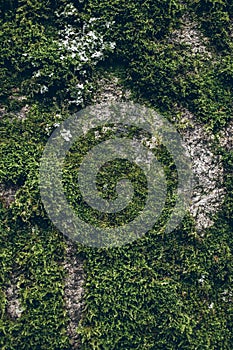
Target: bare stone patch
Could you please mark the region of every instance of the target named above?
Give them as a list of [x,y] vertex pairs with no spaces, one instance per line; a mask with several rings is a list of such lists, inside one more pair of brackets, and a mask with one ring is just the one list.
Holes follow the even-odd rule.
[[84,273],[83,266],[83,262],[77,256],[76,249],[76,245],[67,239],[66,242],[67,243],[65,260],[64,264],[64,268],[66,273],[64,293],[65,303],[69,318],[69,322],[67,331],[70,341],[72,349],[80,349],[80,344],[79,337],[76,331],[77,328],[81,319],[84,307],[84,301],[83,299],[84,295],[84,291],[83,287],[85,278]]
[[6,306],[6,310],[7,314],[11,319],[15,320],[21,317],[23,310],[21,306],[20,299],[19,289],[17,285],[18,279],[18,277],[13,274],[11,280],[10,284],[7,287],[5,293],[6,299],[7,301]]
[[210,59],[212,56],[211,52],[207,50],[207,48],[209,41],[207,37],[205,37],[199,29],[197,23],[192,21],[187,17],[187,16],[183,18],[183,23],[181,27],[181,28],[174,30],[169,40],[174,43],[183,44],[188,45],[190,48],[190,52],[194,55],[198,54],[207,55]]
[[220,136],[220,145],[228,150],[233,150],[233,120],[231,120],[227,126],[221,131]]
[[19,189],[18,186],[14,185],[16,186],[7,187],[2,184],[0,184],[0,200],[8,207],[15,201],[15,197],[16,193],[18,190]]
[[126,101],[130,99],[130,91],[128,90],[123,90],[122,84],[121,86],[118,78],[112,75],[108,77],[110,78],[105,77],[99,80],[97,92],[95,94],[92,101],[94,103],[102,103],[118,101],[118,102],[122,101]]
[[190,210],[191,213],[195,219],[197,229],[202,230],[212,225],[213,223],[212,217],[220,208],[224,198],[225,192],[223,181],[223,168],[220,156],[214,154],[212,150],[213,136],[205,131],[204,125],[197,121],[194,115],[186,109],[181,109],[181,121],[177,124],[177,128],[180,133],[181,134],[188,151],[191,157],[193,166],[192,169],[195,181]]

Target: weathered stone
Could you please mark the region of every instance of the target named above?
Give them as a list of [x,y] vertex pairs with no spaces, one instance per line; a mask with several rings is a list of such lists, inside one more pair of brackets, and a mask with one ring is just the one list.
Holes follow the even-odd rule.
[[76,331],[82,316],[84,305],[84,291],[83,287],[85,278],[83,267],[83,263],[76,253],[76,244],[66,239],[66,254],[64,263],[64,267],[66,275],[65,282],[64,294],[66,309],[68,313],[69,318],[69,322],[67,331],[70,341],[72,349],[79,349],[80,345],[79,338]]

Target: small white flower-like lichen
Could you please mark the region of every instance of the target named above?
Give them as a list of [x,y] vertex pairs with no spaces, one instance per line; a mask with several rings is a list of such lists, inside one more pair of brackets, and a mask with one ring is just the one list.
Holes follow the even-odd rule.
[[63,129],[62,131],[61,129],[61,135],[64,140],[68,142],[72,139],[72,135],[70,131],[70,130]]
[[[87,80],[87,71],[86,67],[87,65],[95,66],[105,56],[105,52],[109,51],[113,51],[115,47],[115,43],[106,41],[103,34],[96,30],[98,19],[93,17],[80,28],[74,25],[66,24],[63,29],[59,31],[58,51],[62,66],[66,67],[72,63],[74,72],[78,72],[79,76],[82,76],[82,80],[85,81],[85,87],[83,83],[79,83],[74,86],[69,88],[66,92],[71,95],[67,104],[72,104],[81,105],[84,100],[83,98],[84,88],[86,92],[90,91],[91,87]],[[77,16],[77,21],[79,17],[77,10],[73,5],[65,6],[64,12],[57,13],[57,17],[63,16],[67,17],[71,16]],[[111,23],[110,22],[106,24],[106,28],[110,27]]]

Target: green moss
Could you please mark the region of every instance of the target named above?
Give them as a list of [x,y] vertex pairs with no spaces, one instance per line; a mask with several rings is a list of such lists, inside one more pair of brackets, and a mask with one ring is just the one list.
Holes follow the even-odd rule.
[[[230,1],[189,1],[181,3],[174,1],[98,1],[90,0],[77,6],[80,15],[76,19],[56,18],[52,9],[63,10],[67,2],[45,1],[7,1],[3,3],[0,39],[2,43],[0,76],[2,81],[1,96],[8,113],[0,119],[0,182],[7,186],[15,185],[19,187],[15,201],[9,209],[0,203],[1,258],[1,303],[0,340],[2,349],[71,349],[66,333],[67,321],[63,297],[64,273],[62,263],[64,256],[64,240],[50,224],[41,202],[38,186],[38,167],[43,148],[56,123],[60,122],[68,116],[68,99],[73,97],[73,92],[66,93],[71,86],[82,82],[81,71],[75,72],[76,63],[69,57],[64,65],[59,59],[56,41],[60,29],[69,23],[81,28],[83,23],[94,17],[98,18],[92,27],[104,35],[104,40],[116,41],[116,49],[113,54],[106,50],[107,59],[96,68],[90,63],[80,69],[86,69],[88,78],[92,82],[101,75],[102,70],[109,69],[119,75],[125,86],[130,88],[136,100],[157,109],[170,118],[174,112],[174,105],[186,107],[215,134],[228,123],[232,114],[232,88],[233,79],[231,27],[232,5]],[[164,234],[159,224],[138,242],[117,249],[99,250],[77,247],[87,257],[85,269],[87,276],[85,288],[86,311],[78,330],[83,349],[229,349],[233,348],[232,329],[232,228],[232,171],[233,153],[220,150],[224,161],[226,197],[221,211],[215,219],[215,225],[201,237],[196,233],[192,219],[187,215],[178,229],[170,234]],[[139,169],[118,161],[113,164],[117,171],[114,176],[110,165],[100,173],[110,185],[104,198],[115,198],[115,185],[123,168],[134,182],[137,195],[134,202],[135,206],[127,213],[128,219],[142,208],[146,193],[145,178]],[[182,14],[196,21],[202,33],[211,40],[207,48],[212,55],[192,55],[190,45],[176,44],[170,40],[171,33],[182,25]],[[82,139],[67,156],[64,178],[66,192],[72,206],[77,204],[78,189],[74,188],[77,174],[75,162],[96,142],[92,133],[86,141]],[[4,292],[14,273],[19,276],[18,285],[23,312],[21,318],[13,321],[6,312],[7,299]],[[172,161],[162,148],[156,155],[163,163],[167,175],[170,198],[167,204],[172,205],[176,179]],[[17,118],[14,110],[22,108],[25,102],[9,99],[13,95],[19,97],[23,92],[31,109],[24,120]],[[124,218],[106,217],[104,224],[120,224]],[[91,211],[87,212],[82,205],[88,219],[99,222],[101,217]],[[49,87],[48,93],[41,96],[38,89],[43,84]],[[86,85],[84,103],[90,96],[90,90]],[[43,74],[37,79],[32,74],[39,69]],[[100,175],[98,186],[102,192],[103,180]],[[166,221],[167,215],[161,217],[161,225]],[[106,22],[110,23],[109,28],[103,27]]]

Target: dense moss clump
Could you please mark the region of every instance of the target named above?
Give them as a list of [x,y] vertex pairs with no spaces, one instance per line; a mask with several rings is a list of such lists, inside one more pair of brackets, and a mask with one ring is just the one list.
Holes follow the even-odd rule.
[[[85,312],[78,328],[81,349],[194,349],[232,349],[233,309],[232,305],[233,247],[232,230],[233,152],[218,145],[219,134],[232,118],[233,74],[232,56],[233,6],[231,1],[210,0],[194,1],[149,0],[145,1],[107,0],[70,1],[42,0],[1,0],[0,57],[1,99],[0,120],[0,189],[16,191],[15,201],[10,204],[6,194],[1,196],[0,206],[1,256],[1,298],[0,347],[6,350],[36,349],[67,350],[72,348],[67,333],[69,318],[65,310],[64,293],[64,261],[66,245],[64,238],[58,233],[49,220],[41,202],[38,182],[40,158],[49,136],[56,127],[73,112],[91,103],[100,78],[106,71],[118,76],[123,86],[131,90],[133,99],[160,111],[171,121],[183,106],[194,114],[197,122],[202,122],[208,132],[213,133],[216,145],[215,152],[222,155],[224,167],[225,200],[213,226],[201,234],[196,232],[194,221],[188,213],[176,231],[166,235],[161,228],[167,217],[164,213],[159,224],[141,239],[122,248],[92,249],[77,245],[77,252],[85,261]],[[93,130],[85,140],[81,138],[68,155],[64,167],[64,187],[70,203],[75,207],[79,198],[83,215],[91,222],[104,225],[120,225],[133,217],[143,208],[146,195],[146,179],[138,167],[118,160],[101,170],[98,185],[102,192],[104,176],[110,185],[103,197],[115,199],[115,186],[119,173],[127,173],[135,188],[134,206],[124,213],[124,217],[102,216],[86,208],[75,185],[77,177],[77,163],[88,149],[107,137],[112,137],[111,131],[98,141]],[[168,206],[174,202],[174,188],[177,180],[174,165],[167,152],[161,146],[156,155],[163,164],[168,183]],[[192,23],[203,38],[204,50],[194,50],[195,42],[177,40],[178,32],[188,23]],[[14,283],[20,305],[14,315],[9,313],[10,289]],[[139,130],[127,130],[129,137],[140,136]]]

